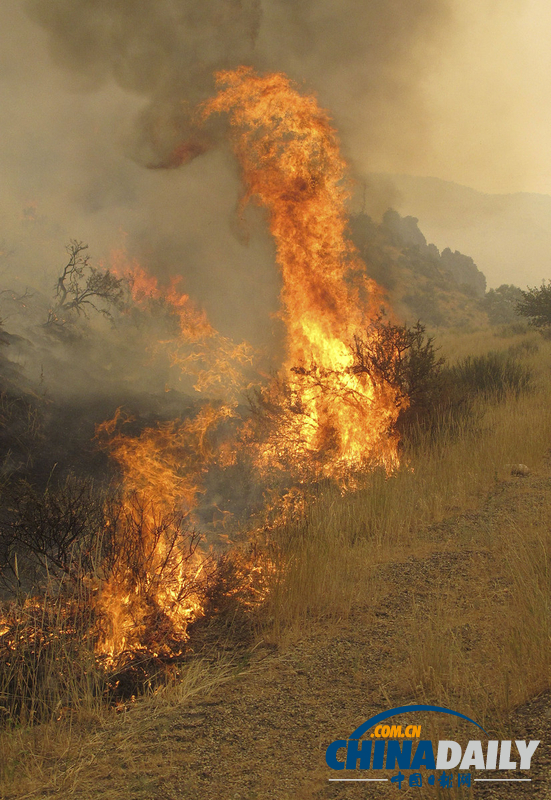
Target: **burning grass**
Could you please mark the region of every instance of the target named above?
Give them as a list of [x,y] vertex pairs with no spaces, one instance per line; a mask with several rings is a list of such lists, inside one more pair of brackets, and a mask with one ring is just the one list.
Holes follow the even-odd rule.
[[[290,638],[295,644],[308,629],[323,626],[330,644],[333,626],[386,605],[401,583],[394,577],[406,572],[412,604],[397,625],[397,635],[416,626],[416,636],[394,642],[401,660],[392,664],[392,676],[383,671],[369,676],[370,683],[380,681],[392,700],[405,696],[461,709],[495,729],[506,730],[508,712],[547,686],[549,671],[549,517],[545,482],[510,478],[503,465],[522,460],[536,473],[543,470],[551,433],[547,366],[551,360],[551,349],[545,342],[537,354],[526,351],[523,357],[535,373],[535,390],[517,397],[512,393],[501,404],[482,398],[474,427],[461,422],[461,431],[443,427],[438,438],[416,439],[404,453],[403,466],[390,477],[382,469],[369,474],[359,490],[344,495],[335,485],[321,484],[316,493],[277,517],[269,527],[271,569],[268,575],[251,572],[250,564],[258,564],[262,553],[257,550],[251,559],[228,556],[203,605],[208,610],[202,621],[191,627],[191,640],[224,649],[245,635],[249,648],[260,637],[283,648]],[[215,663],[206,671],[193,659],[172,662],[164,677],[164,687],[151,680],[152,698],[125,711],[126,727],[115,721],[112,735],[119,741],[136,741],[143,721],[160,703],[186,703],[189,669],[197,676],[194,690],[208,694],[213,684],[228,678],[233,671]],[[91,733],[76,727],[70,745],[69,775],[57,773],[68,793],[87,784],[85,757],[78,752],[83,740],[100,753]],[[53,780],[42,756],[46,729],[38,729],[31,749],[37,755],[28,786]],[[92,684],[78,714],[104,727],[110,724],[99,710],[101,691]],[[21,730],[4,743],[6,784],[14,780],[7,775],[17,756],[17,741],[29,748],[28,734]],[[415,570],[431,565],[429,584]],[[66,704],[60,703],[57,716],[67,716]],[[262,611],[261,615],[246,616],[251,607]],[[128,776],[120,774],[121,785],[128,786]],[[67,770],[67,764],[60,755],[58,764]]]
[[[73,480],[40,493],[24,482],[10,488],[1,521],[7,571],[11,571],[17,598],[5,611],[2,637],[5,720],[10,724],[25,724],[73,714],[83,695],[91,705],[123,700],[161,685],[173,675],[198,647],[215,647],[217,638],[230,636],[234,644],[249,644],[263,625],[267,638],[278,640],[295,620],[331,613],[340,615],[372,590],[364,570],[400,547],[409,547],[416,530],[434,522],[492,482],[496,463],[533,461],[532,455],[519,452],[519,442],[534,441],[527,428],[536,413],[522,406],[536,403],[541,393],[522,394],[503,377],[500,393],[471,392],[468,409],[477,413],[450,416],[442,363],[420,328],[412,332],[384,323],[379,339],[389,347],[355,350],[361,369],[372,376],[385,368],[387,385],[410,386],[412,403],[426,409],[428,397],[435,401],[430,423],[405,441],[401,465],[389,475],[383,467],[348,474],[346,487],[340,480],[320,480],[314,464],[309,472],[289,471],[290,484],[274,480],[264,508],[225,552],[200,545],[194,514],[207,470],[218,464],[217,427],[235,412],[224,405],[205,404],[186,419],[142,427],[118,414],[98,430],[98,439],[121,467],[122,483],[115,492],[95,492],[92,486]],[[507,396],[509,416],[516,407],[519,418],[510,441],[494,433],[502,428],[496,401]],[[486,444],[474,463],[467,461],[481,441]],[[537,353],[525,348],[523,358],[534,361]],[[22,583],[21,576],[35,580],[34,589]],[[256,446],[270,438],[256,432]],[[395,342],[404,344],[396,363]],[[526,364],[513,374],[529,375]],[[277,419],[273,431],[283,430]]]
[[[65,719],[127,701],[173,682],[197,651],[214,652],[228,636],[234,648],[250,645],[255,635],[249,614],[264,600],[266,580],[258,553],[242,548],[217,557],[204,555],[194,562],[198,537],[180,528],[172,517],[159,520],[154,527],[147,511],[135,504],[130,512],[126,501],[116,522],[109,518],[108,533],[91,541],[94,559],[91,565],[84,558],[67,561],[62,571],[51,565],[45,582],[31,593],[3,603],[0,636],[0,704],[4,726],[17,727]],[[33,560],[32,549],[25,554],[29,563]]]
[[[534,361],[535,348],[467,358],[448,368],[419,324],[413,330],[384,316],[384,299],[346,238],[345,175],[335,132],[314,98],[301,96],[283,74],[261,76],[245,68],[218,75],[219,94],[202,108],[203,115],[227,112],[234,149],[242,169],[247,196],[266,208],[283,280],[281,317],[286,329],[284,361],[274,378],[257,382],[250,415],[238,402],[251,387],[252,350],[219,334],[173,278],[162,284],[123,252],[114,254],[111,276],[117,311],[126,324],[159,313],[163,321],[150,353],[163,352],[180,376],[192,377],[194,389],[205,395],[174,420],[132,418],[120,411],[97,427],[96,442],[117,469],[116,489],[97,490],[80,480],[53,480],[40,489],[16,475],[7,482],[0,521],[5,575],[11,578],[12,600],[4,606],[0,636],[0,698],[5,724],[17,728],[100,712],[100,708],[154,692],[188,674],[195,653],[249,646],[260,636],[279,644],[297,624],[346,615],[357,603],[369,605],[382,589],[376,566],[420,549],[428,553],[435,545],[425,533],[451,513],[462,511],[489,489],[501,464],[508,462],[540,463],[549,432],[548,386],[530,394],[532,375],[518,360]],[[506,561],[519,610],[527,600],[534,608],[534,636],[547,636],[540,617],[547,601],[544,575],[527,569],[528,556],[537,546],[526,539],[523,574],[512,558]],[[450,684],[428,626],[423,630],[429,652],[422,660],[412,654],[409,681],[431,695],[448,692]],[[515,702],[538,687],[534,671],[515,669]],[[238,473],[256,499],[238,512],[231,502]],[[88,261],[75,261],[77,294]],[[512,626],[512,639],[524,650],[523,633]],[[453,671],[453,680],[467,680],[461,667]],[[437,625],[446,627],[445,613],[435,615]],[[221,538],[216,522],[225,525]]]

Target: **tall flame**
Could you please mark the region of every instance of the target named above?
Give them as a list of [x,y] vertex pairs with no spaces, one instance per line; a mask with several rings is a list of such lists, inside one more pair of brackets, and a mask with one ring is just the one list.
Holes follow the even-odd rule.
[[[393,426],[404,400],[387,382],[376,383],[367,372],[354,369],[353,337],[366,331],[378,315],[383,298],[380,288],[366,276],[365,269],[347,238],[345,164],[328,117],[313,98],[299,94],[285,75],[275,74],[259,77],[249,67],[218,74],[219,93],[203,107],[203,116],[228,111],[234,149],[242,167],[246,191],[243,206],[252,198],[267,209],[283,279],[281,315],[287,330],[285,362],[278,377],[261,392],[263,407],[274,410],[275,425],[265,427],[252,443],[256,466],[264,471],[289,466],[303,480],[328,476],[342,481],[366,465],[382,464],[389,468],[398,461]],[[173,363],[196,376],[196,389],[206,392],[223,383],[227,405],[204,405],[195,417],[147,428],[135,437],[117,433],[117,419],[103,425],[111,454],[123,469],[125,527],[139,531],[137,543],[145,555],[141,582],[116,573],[102,588],[102,604],[111,627],[107,649],[114,654],[127,646],[137,647],[145,642],[153,611],[165,614],[165,628],[184,632],[189,620],[200,612],[200,601],[190,588],[204,558],[197,552],[185,559],[174,545],[178,518],[189,521],[205,474],[213,458],[207,434],[235,412],[238,393],[244,388],[243,367],[250,359],[250,350],[221,336],[181,290],[178,278],[163,286],[122,250],[112,256],[114,272],[127,275],[134,304],[163,303],[177,321],[177,333],[168,343]],[[217,455],[220,462],[231,463],[223,447]]]
[[[252,198],[267,209],[283,278],[282,315],[287,331],[287,351],[283,374],[289,393],[289,405],[297,412],[287,416],[287,431],[279,430],[261,451],[260,461],[268,464],[281,457],[318,458],[325,450],[331,457],[321,459],[320,474],[336,476],[375,462],[391,466],[396,460],[396,440],[391,431],[403,401],[388,384],[375,385],[368,375],[353,372],[352,341],[377,315],[382,298],[380,288],[365,276],[365,270],[346,237],[346,211],[345,164],[339,152],[339,144],[326,112],[319,107],[314,97],[299,94],[284,74],[256,75],[250,67],[218,73],[219,94],[204,105],[203,116],[227,111],[231,127],[233,147],[242,168],[246,191],[243,206]],[[292,442],[295,453],[284,453],[285,442]],[[266,395],[278,391],[272,386]]]

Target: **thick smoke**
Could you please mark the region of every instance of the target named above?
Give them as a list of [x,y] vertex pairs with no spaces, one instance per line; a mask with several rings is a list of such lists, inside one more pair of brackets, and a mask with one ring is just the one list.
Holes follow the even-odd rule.
[[213,91],[215,70],[253,60],[261,15],[260,0],[227,0],[207,4],[201,0],[159,0],[153,4],[145,0],[83,0],[79,2],[68,0],[30,0],[27,5],[29,13],[49,34],[49,48],[53,63],[71,73],[83,89],[99,89],[113,81],[125,91],[146,98],[148,103],[139,116],[139,133],[132,149],[136,160],[148,166],[174,166],[203,152],[209,145],[204,129],[195,127],[192,117],[196,105]]
[[[314,92],[333,115],[347,156],[353,164],[393,140],[402,148],[419,139],[424,114],[419,113],[417,85],[426,67],[425,48],[448,19],[447,0],[347,0],[338,4],[328,0],[157,0],[28,0],[23,6],[16,0],[5,0],[3,31],[8,38],[0,63],[5,91],[4,188],[1,194],[4,284],[8,285],[16,272],[20,289],[29,284],[47,296],[63,263],[65,242],[71,237],[87,241],[96,260],[124,241],[130,253],[161,278],[181,273],[186,290],[206,312],[213,325],[225,335],[273,350],[276,339],[279,277],[274,267],[274,249],[259,209],[249,209],[243,221],[235,212],[241,190],[238,169],[225,143],[223,118],[199,126],[194,112],[198,104],[214,93],[214,71],[246,63],[262,71],[285,71],[307,92]],[[385,211],[391,194],[375,196],[359,182],[356,200],[368,211]]]

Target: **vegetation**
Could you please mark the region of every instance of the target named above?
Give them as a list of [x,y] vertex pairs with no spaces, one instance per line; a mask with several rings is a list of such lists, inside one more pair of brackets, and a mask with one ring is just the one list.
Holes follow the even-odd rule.
[[495,325],[505,325],[514,323],[519,321],[519,317],[517,307],[523,296],[522,290],[513,285],[503,284],[496,289],[490,289],[481,301],[481,306],[487,313],[490,324]]
[[[504,465],[521,461],[537,471],[543,467],[551,438],[550,386],[551,343],[545,341],[535,353],[529,335],[493,339],[494,355],[482,355],[491,333],[465,339],[463,353],[456,337],[444,341],[435,363],[454,349],[455,365],[464,382],[475,392],[476,424],[467,418],[442,421],[439,435],[422,436],[406,443],[400,467],[390,478],[378,471],[366,476],[356,492],[344,496],[329,486],[318,487],[302,514],[270,529],[270,550],[273,566],[266,603],[256,623],[260,639],[283,648],[291,638],[295,653],[304,634],[320,626],[327,647],[345,621],[361,612],[362,625],[369,624],[369,613],[382,613],[394,591],[391,576],[412,565],[408,588],[419,593],[408,616],[398,617],[384,643],[401,654],[388,675],[384,663],[371,665],[370,680],[383,682],[390,701],[429,702],[456,708],[505,733],[509,711],[545,688],[550,669],[548,642],[550,590],[547,567],[551,554],[549,504],[542,501],[536,484],[513,482]],[[92,730],[99,724],[125,763],[132,763],[144,721],[171,712],[182,718],[182,704],[198,694],[203,697],[243,669],[242,663],[191,661],[180,664],[166,688],[150,683],[150,695],[120,716],[105,712],[106,680],[91,661],[91,642],[75,633],[75,618],[58,620],[59,594],[52,591],[40,617],[25,603],[18,605],[21,630],[33,619],[42,638],[31,648],[13,653],[2,674],[3,705],[19,723],[15,730],[0,737],[3,786],[27,792],[56,780],[68,797],[76,790],[73,776],[94,795],[89,753],[94,753],[94,775],[107,758]],[[532,392],[504,369],[513,347],[521,367],[532,374]],[[414,569],[430,570],[441,561],[453,565],[430,590]],[[31,733],[25,723],[34,718],[61,720],[52,727],[45,724]],[[26,704],[6,706],[6,696],[20,696],[25,686]],[[33,752],[21,774],[21,754]],[[156,764],[148,761],[148,770],[156,775]],[[503,505],[503,498],[511,496],[515,502]],[[506,384],[495,395],[499,379]],[[422,352],[428,343],[417,338]],[[222,635],[231,637],[231,623]]]
[[[130,509],[109,485],[85,475],[37,474],[31,462],[53,413],[52,404],[28,391],[18,371],[8,358],[9,336],[0,363],[0,435],[6,444],[0,488],[0,549],[4,599],[0,653],[0,788],[13,798],[54,784],[69,798],[83,780],[94,797],[92,770],[107,757],[98,743],[106,730],[124,756],[139,740],[143,724],[161,711],[182,716],[182,705],[241,674],[254,653],[270,653],[318,628],[328,651],[336,629],[359,613],[362,625],[404,592],[388,577],[406,571],[412,563],[434,578],[434,562],[453,565],[442,582],[426,583],[412,571],[406,610],[396,614],[397,623],[383,622],[386,646],[399,653],[390,676],[387,663],[370,662],[373,678],[394,699],[454,706],[505,731],[511,710],[547,687],[551,666],[548,649],[550,589],[548,567],[551,550],[549,508],[528,480],[510,506],[522,508],[522,521],[501,500],[514,490],[506,464],[526,463],[535,471],[543,469],[551,436],[551,343],[532,333],[490,329],[463,335],[428,336],[424,324],[397,325],[381,318],[351,344],[355,371],[391,384],[408,402],[397,422],[401,440],[400,465],[390,476],[380,469],[356,477],[356,490],[344,495],[326,480],[301,493],[301,503],[277,504],[269,519],[262,518],[248,551],[239,548],[207,565],[207,581],[188,590],[201,593],[206,616],[192,628],[189,643],[171,635],[170,622],[156,598],[147,565],[161,535],[172,532],[161,580],[171,582],[172,571],[193,555],[196,539],[184,520],[156,517],[154,528],[139,503]],[[149,610],[150,646],[114,664],[97,657],[97,591],[112,578],[132,597],[137,586]],[[154,636],[160,630],[171,646],[162,650]],[[136,798],[152,795],[143,787],[135,790]],[[419,634],[403,638],[413,627]]]
[[70,258],[57,280],[53,305],[49,310],[45,326],[59,331],[70,324],[76,316],[87,316],[91,310],[111,318],[111,309],[122,307],[124,296],[124,282],[107,270],[97,268],[91,265],[89,255],[84,253],[88,249],[88,245],[76,240],[72,240],[65,248]]
[[408,402],[398,416],[397,427],[403,441],[409,440],[421,431],[440,436],[446,429],[446,435],[460,424],[463,426],[477,418],[474,412],[476,398],[481,395],[490,401],[499,402],[509,395],[517,396],[532,389],[532,369],[518,360],[519,350],[492,351],[476,356],[469,355],[450,365],[435,345],[435,338],[427,335],[425,326],[418,322],[414,327],[393,324],[380,318],[369,327],[365,337],[356,337],[354,344],[354,372],[367,372],[375,384],[385,381],[398,391],[398,396],[408,398]]
[[517,309],[520,315],[528,318],[530,325],[540,329],[549,328],[551,325],[551,282],[544,283],[538,288],[532,288],[522,292],[522,298],[518,303]]

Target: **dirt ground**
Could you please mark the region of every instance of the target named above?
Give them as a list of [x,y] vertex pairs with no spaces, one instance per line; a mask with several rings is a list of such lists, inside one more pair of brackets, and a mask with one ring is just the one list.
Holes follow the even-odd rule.
[[[328,781],[338,775],[325,764],[325,751],[331,740],[346,739],[361,722],[388,708],[419,702],[404,680],[404,655],[434,591],[451,591],[469,603],[469,565],[483,566],[488,553],[472,544],[480,533],[498,529],[500,513],[523,522],[535,507],[551,498],[551,477],[547,475],[505,480],[491,493],[479,510],[445,520],[427,532],[430,553],[381,567],[388,590],[371,605],[357,608],[345,619],[312,625],[278,651],[258,646],[245,669],[205,698],[147,715],[143,710],[91,736],[77,763],[68,759],[65,774],[29,797],[74,797],[84,800],[276,800],[357,800],[361,798],[413,797],[539,798],[551,798],[551,692],[544,693],[512,712],[510,726],[515,738],[542,740],[532,762],[531,783],[497,784],[478,783],[461,795],[442,789],[440,794],[430,794],[423,789],[388,783],[337,783]],[[462,548],[448,545],[460,528]]]

